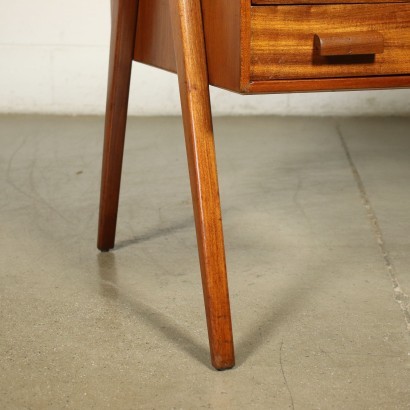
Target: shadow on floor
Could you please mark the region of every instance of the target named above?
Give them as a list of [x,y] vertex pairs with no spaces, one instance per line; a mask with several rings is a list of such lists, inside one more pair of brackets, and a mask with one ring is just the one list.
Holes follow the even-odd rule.
[[193,358],[202,364],[210,368],[210,357],[208,349],[198,343],[187,330],[182,328],[170,317],[157,310],[151,306],[141,301],[131,298],[118,287],[118,275],[114,253],[100,253],[97,257],[101,294],[105,297],[116,300],[120,300],[122,304],[126,305],[132,312],[150,326],[158,330],[171,342],[179,347]]
[[120,241],[115,245],[115,251],[135,244],[149,241],[158,238],[169,235],[173,233],[184,229],[189,228],[194,226],[194,221],[193,216],[171,226],[170,227],[160,228],[144,234],[135,236],[132,238],[126,240]]
[[[98,272],[100,279],[100,285],[101,293],[104,297],[116,300],[118,299],[125,305],[137,316],[150,326],[158,330],[171,342],[179,347],[197,361],[211,369],[210,356],[206,340],[206,347],[195,340],[187,329],[182,328],[171,318],[148,304],[130,297],[118,287],[118,275],[115,258],[115,253],[98,253]],[[263,309],[264,314],[258,316],[249,329],[245,331],[235,345],[237,367],[241,366],[262,347],[266,344],[273,334],[287,318],[303,308],[306,300],[317,288],[326,269],[322,266],[317,271],[323,273],[314,275],[310,280],[310,287],[301,289],[300,282],[295,281],[294,286],[286,288],[286,292],[282,292],[280,300],[276,298]],[[181,223],[181,228],[186,225]]]

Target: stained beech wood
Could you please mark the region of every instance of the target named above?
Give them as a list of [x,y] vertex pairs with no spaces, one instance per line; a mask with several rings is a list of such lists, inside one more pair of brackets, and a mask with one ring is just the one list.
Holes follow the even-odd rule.
[[176,73],[176,65],[170,14],[168,0],[139,0],[139,7],[134,58],[136,61]]
[[[328,90],[359,89],[409,87],[410,81],[405,75],[410,73],[410,2],[380,2],[368,1],[364,4],[334,4],[295,6],[273,6],[274,2],[261,2],[252,7],[250,0],[201,0],[210,85],[245,94],[265,92],[315,91]],[[140,9],[135,56],[137,61],[175,72],[176,67],[167,0],[140,0]],[[352,33],[377,31],[385,38],[385,52],[376,56],[352,56],[347,58],[334,56],[321,56],[314,47],[314,35],[336,35],[348,31]]]
[[363,55],[380,54],[384,52],[384,38],[382,34],[376,31],[359,31],[347,33],[345,32],[334,34],[315,34],[314,39],[314,46],[320,56]]
[[246,11],[251,9],[249,0],[201,0],[202,8],[209,78],[210,84],[226,89],[239,91],[240,85],[244,82],[248,82],[248,78],[242,76],[244,73],[241,66],[246,49],[242,47],[241,31],[243,27],[250,27],[246,23],[246,19],[250,17]]
[[111,46],[110,51],[109,74],[105,126],[105,133],[100,203],[99,224],[98,241],[97,245],[100,250],[107,251],[114,247],[115,236],[119,197],[122,164],[127,115],[131,70],[134,48],[136,23],[137,19],[138,0],[111,0],[112,11]]
[[[240,45],[247,43],[250,33],[250,0],[202,0],[201,3],[205,33],[208,70],[209,80],[212,85],[234,91],[239,92],[242,84],[249,84],[249,64],[242,64],[245,60],[245,54],[249,52],[248,48]],[[168,0],[140,0],[140,4],[136,43],[134,57],[136,61],[176,73],[176,66],[168,3]]]
[[[410,74],[410,4],[366,4],[339,5],[287,6],[252,7],[251,23],[252,27],[251,46],[251,81],[263,81],[283,79],[295,79],[379,76],[384,75]],[[314,33],[323,33],[343,36],[344,32],[358,33],[365,31],[378,31],[384,38],[384,52],[375,56],[327,57],[320,56],[314,49]],[[362,88],[367,88],[364,82]]]
[[382,77],[357,77],[343,78],[321,79],[278,80],[276,81],[257,81],[249,83],[246,94],[286,93],[297,92],[326,91],[347,90],[361,90],[365,88],[369,90],[395,88],[410,88],[410,76],[384,76]]
[[[397,0],[338,0],[339,5],[330,0],[112,0],[112,30],[100,207],[98,248],[105,251],[114,247],[132,60],[178,73],[188,161],[212,365],[219,370],[233,367],[235,362],[218,182],[209,91],[209,84],[244,94],[287,92],[397,88],[410,88],[410,2]],[[317,33],[316,48],[313,40]],[[383,54],[381,36],[384,46]]]
[[202,279],[212,363],[215,368],[220,370],[234,367],[234,353],[227,277],[220,203],[210,100],[200,0],[169,0],[182,108],[188,161]]

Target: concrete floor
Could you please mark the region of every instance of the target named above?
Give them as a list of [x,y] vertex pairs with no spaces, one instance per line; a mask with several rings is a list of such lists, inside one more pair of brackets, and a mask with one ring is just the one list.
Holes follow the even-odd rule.
[[35,117],[4,116],[0,118],[0,327],[0,409],[114,408],[119,409],[410,409],[410,317],[409,312],[410,270],[410,118],[329,119],[285,118],[224,118],[215,120],[217,147],[237,359],[236,369],[217,373],[210,365],[186,162],[180,119],[131,119],[129,123],[116,250],[102,255],[95,248],[103,122],[102,118]]

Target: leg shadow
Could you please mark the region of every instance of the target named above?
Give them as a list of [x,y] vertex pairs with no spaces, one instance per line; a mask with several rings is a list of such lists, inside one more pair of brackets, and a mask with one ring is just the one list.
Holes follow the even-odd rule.
[[140,243],[146,242],[154,239],[169,235],[175,232],[194,226],[194,221],[193,216],[188,219],[179,222],[169,227],[159,228],[147,233],[135,236],[132,238],[126,240],[120,241],[116,244],[115,249],[118,250],[135,244]]
[[210,355],[207,348],[193,339],[191,334],[185,329],[180,327],[173,319],[149,305],[130,296],[118,283],[118,275],[114,253],[100,253],[97,258],[98,266],[98,272],[100,279],[100,291],[103,296],[112,299],[116,299],[121,305],[125,306],[148,325],[158,330],[171,342],[193,358],[209,368],[213,368],[210,365]]
[[323,277],[326,276],[328,270],[326,266],[317,267],[316,273],[320,271],[309,280],[309,287],[303,286],[298,282],[296,282],[282,292],[280,299],[276,297],[274,301],[264,308],[262,315],[259,315],[252,325],[243,335],[236,345],[237,363],[238,367],[245,363],[247,359],[256,353],[260,348],[264,346],[283,322],[296,313],[302,310],[309,298],[319,289]]

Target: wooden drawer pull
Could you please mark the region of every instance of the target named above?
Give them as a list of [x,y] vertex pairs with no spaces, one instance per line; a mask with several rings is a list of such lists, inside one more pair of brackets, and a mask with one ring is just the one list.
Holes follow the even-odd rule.
[[315,34],[314,39],[314,46],[321,56],[361,55],[365,55],[380,54],[384,52],[384,38],[382,34],[376,31],[369,31],[365,32],[351,32],[347,33],[325,34],[321,35]]

